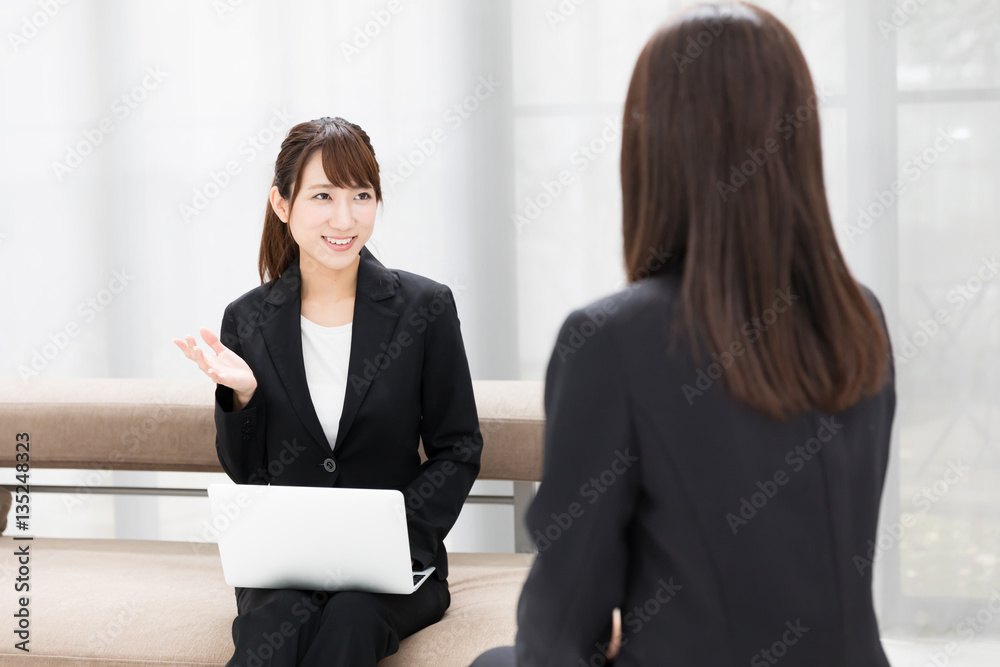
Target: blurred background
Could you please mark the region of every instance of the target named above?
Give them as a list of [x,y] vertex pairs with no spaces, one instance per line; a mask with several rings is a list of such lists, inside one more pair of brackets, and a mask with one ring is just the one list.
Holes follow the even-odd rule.
[[[635,57],[658,23],[689,2],[632,0],[91,1],[5,0],[0,6],[0,186],[8,212],[0,218],[0,257],[7,315],[0,323],[0,372],[6,377],[204,377],[170,341],[205,326],[217,332],[225,305],[258,284],[257,253],[273,163],[285,132],[297,122],[330,114],[358,123],[370,134],[381,166],[385,203],[368,246],[385,265],[429,276],[454,290],[474,379],[542,380],[558,327],[570,310],[624,286],[618,171],[621,109]],[[979,0],[761,0],[797,34],[819,90],[828,196],[841,245],[855,275],[880,297],[893,333],[899,400],[879,539],[873,550],[880,621],[886,637],[949,638],[969,616],[981,619],[977,642],[998,635],[1000,604],[1000,280],[998,207],[1000,124],[1000,1]],[[178,540],[200,539],[208,514],[207,498],[37,494],[35,535]],[[468,506],[447,541],[453,551],[512,551],[511,507]],[[33,470],[35,484],[132,485],[203,488],[225,474]],[[473,493],[510,493],[509,482],[479,482]],[[42,349],[73,324],[79,330],[53,354]],[[13,471],[5,468],[0,483],[13,483]]]

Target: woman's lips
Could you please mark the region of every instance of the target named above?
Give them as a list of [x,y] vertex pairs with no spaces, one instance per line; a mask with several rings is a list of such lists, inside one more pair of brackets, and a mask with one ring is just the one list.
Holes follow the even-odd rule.
[[331,237],[323,237],[326,244],[331,250],[338,251],[345,251],[353,247],[354,241],[355,243],[357,236],[351,237],[350,243],[342,244],[335,244],[328,239]]

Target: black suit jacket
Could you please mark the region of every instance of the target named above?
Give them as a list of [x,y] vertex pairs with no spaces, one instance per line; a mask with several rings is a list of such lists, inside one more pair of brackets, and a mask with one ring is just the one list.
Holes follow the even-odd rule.
[[[599,665],[610,634],[612,608],[621,607],[624,642],[616,665],[699,667],[732,666],[887,667],[872,604],[871,562],[895,405],[894,375],[877,394],[834,416],[815,410],[779,424],[732,400],[718,381],[718,369],[706,353],[697,365],[686,347],[668,357],[669,310],[678,297],[679,277],[669,274],[652,278],[572,312],[563,323],[548,365],[544,395],[546,419],[544,469],[540,489],[527,515],[527,526],[540,550],[519,599],[516,654],[520,666]],[[884,329],[884,317],[873,293],[862,288]],[[743,345],[753,345],[753,325],[744,329]]]
[[[479,470],[482,442],[471,378],[452,291],[445,285],[407,271],[387,269],[363,246],[360,253],[346,394],[336,442],[331,450],[313,405],[306,382],[301,343],[301,275],[298,257],[280,277],[245,293],[226,307],[221,327],[220,341],[246,361],[259,383],[248,405],[233,413],[233,390],[217,384],[215,396],[216,445],[221,466],[235,483],[399,489],[405,497],[411,556],[422,566],[436,565],[436,575],[444,580],[448,571],[443,539],[454,524]],[[418,447],[421,439],[427,459],[422,465]]]

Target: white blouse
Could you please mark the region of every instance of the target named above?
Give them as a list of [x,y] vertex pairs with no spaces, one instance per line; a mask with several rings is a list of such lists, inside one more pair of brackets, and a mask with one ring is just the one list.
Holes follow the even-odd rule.
[[338,434],[340,420],[346,395],[353,323],[332,327],[321,326],[300,315],[301,323],[303,360],[309,394],[332,451]]

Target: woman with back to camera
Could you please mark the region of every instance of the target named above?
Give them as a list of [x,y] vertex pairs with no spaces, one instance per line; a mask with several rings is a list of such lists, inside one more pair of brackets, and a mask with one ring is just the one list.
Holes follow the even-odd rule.
[[[475,667],[517,664],[522,667],[603,665],[613,655],[617,666],[730,666],[887,667],[873,608],[870,551],[876,527],[895,406],[894,372],[884,317],[875,295],[852,278],[835,239],[825,194],[816,95],[804,57],[788,28],[763,9],[743,3],[695,7],[676,15],[654,34],[638,57],[626,96],[621,159],[624,251],[629,287],[570,313],[559,332],[545,378],[546,445],[541,486],[525,520],[539,551],[519,599],[516,646],[494,649],[476,659]],[[613,641],[613,609],[620,609],[620,632]]]
[[[227,665],[317,666],[372,665],[398,650],[399,640],[439,620],[450,603],[444,537],[453,526],[478,472],[482,443],[471,378],[452,291],[445,285],[407,271],[387,269],[364,246],[371,236],[381,193],[378,166],[369,137],[357,124],[329,117],[295,125],[281,145],[265,218],[259,261],[261,284],[226,306],[219,338],[205,327],[200,334],[216,354],[206,356],[192,336],[173,340],[216,384],[217,453],[224,470],[235,483],[397,489],[404,493],[410,550],[416,568],[437,567],[432,576],[410,595],[247,588],[236,588],[238,614],[232,625],[235,652]],[[427,459],[422,465],[418,445],[421,439]],[[427,480],[437,480],[429,494]]]

